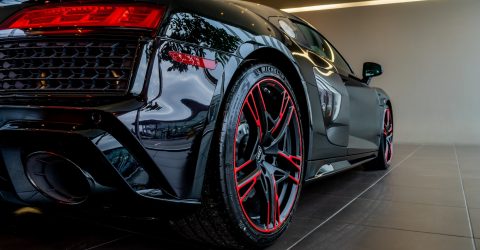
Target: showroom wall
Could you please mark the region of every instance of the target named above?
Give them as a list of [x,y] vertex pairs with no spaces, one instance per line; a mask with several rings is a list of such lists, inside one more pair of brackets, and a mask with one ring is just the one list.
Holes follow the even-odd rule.
[[384,67],[385,74],[373,81],[372,85],[384,88],[393,98],[396,123],[396,140],[400,142],[413,143],[452,144],[480,144],[480,0],[432,0],[421,2],[312,12],[296,13],[318,28],[342,53],[352,65],[356,73],[360,75],[363,61],[372,61],[381,63]]

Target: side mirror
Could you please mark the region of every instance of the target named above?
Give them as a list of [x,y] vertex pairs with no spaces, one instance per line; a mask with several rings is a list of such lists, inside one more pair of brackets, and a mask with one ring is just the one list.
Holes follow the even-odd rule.
[[365,62],[363,66],[363,81],[367,84],[369,84],[371,79],[371,78],[382,75],[383,71],[382,66],[376,63],[370,62]]

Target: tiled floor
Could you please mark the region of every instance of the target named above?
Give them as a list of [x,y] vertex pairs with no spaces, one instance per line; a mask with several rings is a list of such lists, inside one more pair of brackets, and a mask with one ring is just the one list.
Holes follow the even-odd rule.
[[[366,171],[361,167],[317,182],[304,187],[301,200],[293,223],[285,234],[270,250],[283,249],[394,249],[436,249],[476,249],[480,249],[480,147],[470,146],[434,146],[398,145],[392,168],[388,171]],[[166,222],[141,221],[92,215],[51,214],[20,216],[8,215],[4,214],[0,219],[0,249],[199,249],[203,249],[197,244],[192,244],[180,239],[167,229]]]

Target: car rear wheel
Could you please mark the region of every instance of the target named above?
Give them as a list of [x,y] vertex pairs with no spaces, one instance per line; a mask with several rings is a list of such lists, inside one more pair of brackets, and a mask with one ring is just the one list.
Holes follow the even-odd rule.
[[269,64],[257,64],[249,67],[240,75],[231,90],[224,109],[222,128],[218,135],[217,147],[212,158],[218,167],[207,168],[203,205],[199,212],[171,223],[178,231],[188,238],[224,247],[231,247],[241,249],[247,249],[269,246],[284,232],[290,222],[298,200],[303,178],[304,151],[303,138],[299,107],[288,81],[281,71]]

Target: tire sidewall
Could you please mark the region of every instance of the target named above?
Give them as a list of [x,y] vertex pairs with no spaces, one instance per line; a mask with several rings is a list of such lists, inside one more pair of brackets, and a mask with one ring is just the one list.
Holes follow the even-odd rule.
[[[293,92],[286,77],[280,70],[273,66],[268,64],[258,64],[249,67],[235,82],[231,90],[225,107],[220,144],[220,175],[222,188],[225,195],[225,203],[230,215],[240,231],[252,245],[261,246],[270,244],[284,232],[291,220],[297,204],[302,184],[299,185],[295,202],[289,216],[280,228],[273,232],[269,233],[262,233],[255,229],[248,221],[243,212],[237,196],[234,172],[234,149],[233,145],[236,132],[238,117],[244,101],[252,87],[261,80],[267,78],[273,78],[279,81],[291,95],[293,99],[298,113],[300,131],[303,138],[303,134],[301,120],[301,113]],[[302,137],[302,155],[305,158],[305,153],[304,140]],[[304,170],[304,166],[302,166],[302,175],[300,182],[301,184],[303,180]],[[302,158],[302,164],[305,165],[305,159]]]

